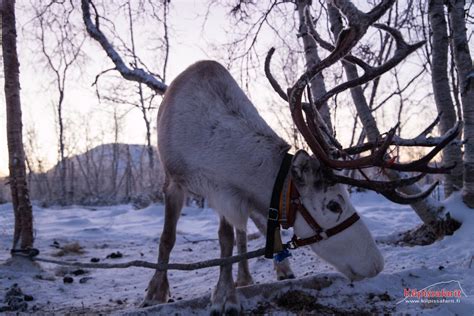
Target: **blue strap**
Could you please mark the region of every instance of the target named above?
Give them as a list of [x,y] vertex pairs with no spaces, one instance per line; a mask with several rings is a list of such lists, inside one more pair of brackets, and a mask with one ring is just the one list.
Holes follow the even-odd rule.
[[274,256],[274,260],[278,263],[282,262],[285,259],[292,256],[288,249],[285,249],[279,252],[275,255]]

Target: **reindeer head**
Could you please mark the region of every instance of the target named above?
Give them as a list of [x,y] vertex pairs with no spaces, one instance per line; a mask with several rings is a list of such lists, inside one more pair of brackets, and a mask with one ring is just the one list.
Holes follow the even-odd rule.
[[[301,201],[311,216],[324,230],[336,227],[352,216],[356,212],[344,187],[330,178],[332,171],[324,168],[317,158],[311,157],[306,152],[301,150],[294,157],[291,168],[291,177],[299,192]],[[338,270],[351,280],[358,280],[376,275],[383,270],[384,260],[373,239],[368,229],[360,218],[358,221],[334,236],[311,244],[312,249],[322,258],[331,264]],[[301,214],[297,213],[294,224],[294,233],[300,238],[308,238],[315,234],[314,229]]]
[[[404,195],[396,189],[415,183],[427,173],[447,173],[452,167],[433,167],[428,164],[444,147],[458,136],[462,124],[457,124],[435,142],[426,142],[426,136],[435,126],[439,118],[415,139],[407,140],[395,136],[396,127],[391,129],[384,137],[375,142],[344,149],[328,130],[317,110],[321,104],[336,94],[348,89],[368,82],[393,68],[408,55],[424,44],[424,42],[416,43],[412,45],[406,43],[399,31],[384,25],[374,23],[393,4],[395,0],[384,0],[368,13],[361,12],[348,1],[340,0],[330,2],[347,18],[349,27],[341,32],[334,46],[322,40],[314,28],[308,10],[305,11],[309,32],[314,40],[322,47],[332,51],[329,55],[306,71],[286,94],[270,73],[269,65],[274,49],[270,50],[265,63],[265,72],[272,86],[279,95],[289,103],[293,121],[314,155],[312,158],[305,151],[299,151],[293,159],[291,172],[293,180],[300,194],[302,202],[310,215],[298,214],[294,222],[294,230],[297,237],[306,239],[316,253],[333,265],[351,280],[356,280],[377,275],[383,268],[383,259],[368,229],[356,213],[342,184],[347,184],[376,191],[395,203],[406,204],[417,202],[429,196],[438,183],[431,185],[427,190],[415,195]],[[365,73],[358,78],[345,82],[335,87],[325,94],[313,101],[308,90],[309,103],[302,103],[302,95],[307,85],[315,75],[342,59],[361,67]],[[389,33],[396,41],[396,49],[393,55],[386,63],[373,67],[349,53],[366,32],[369,26],[374,26]],[[387,152],[391,145],[411,145],[421,144],[434,147],[426,156],[408,163],[397,163]],[[362,170],[370,167],[378,167],[386,171],[419,172],[417,176],[406,177],[400,176],[398,180],[390,181],[378,181],[370,179]],[[338,172],[344,169],[358,169],[365,179],[356,179],[342,175]],[[338,226],[344,229],[336,229],[337,233],[325,239],[326,231]],[[369,155],[359,156],[371,150]]]

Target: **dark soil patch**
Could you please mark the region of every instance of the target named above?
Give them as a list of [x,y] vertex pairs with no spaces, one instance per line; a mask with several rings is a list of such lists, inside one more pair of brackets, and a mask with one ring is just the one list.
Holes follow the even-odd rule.
[[21,289],[17,284],[13,284],[7,291],[5,295],[4,300],[5,305],[0,305],[0,313],[5,312],[26,312],[28,308],[28,303],[34,300],[33,296],[23,293]]
[[276,305],[286,310],[295,312],[303,310],[313,310],[319,307],[320,304],[317,303],[317,298],[310,295],[305,292],[296,290],[292,290],[285,293],[277,297],[275,301]]
[[122,258],[123,256],[123,254],[119,251],[115,252],[114,252],[106,256],[108,257],[105,258],[110,259],[108,258],[113,259]]
[[368,296],[369,300],[373,300],[377,298],[381,301],[388,302],[393,300],[392,297],[387,293],[389,292],[385,292],[381,294],[369,293]]
[[[277,297],[274,302],[280,309],[300,315],[317,315],[358,316],[389,313],[390,311],[383,307],[378,308],[374,306],[369,310],[356,308],[346,309],[325,305],[318,303],[318,298],[306,292],[298,290],[291,290]],[[256,312],[256,314],[264,314],[271,313],[271,306],[265,303],[260,305],[252,312]],[[384,294],[376,295],[383,301],[391,300],[390,296]]]
[[258,304],[257,307],[250,311],[248,311],[245,313],[243,314],[248,315],[265,315],[269,313],[269,311],[271,311],[273,307],[269,302],[262,302]]
[[67,276],[63,278],[63,282],[66,284],[69,284],[74,282],[74,279],[71,277]]

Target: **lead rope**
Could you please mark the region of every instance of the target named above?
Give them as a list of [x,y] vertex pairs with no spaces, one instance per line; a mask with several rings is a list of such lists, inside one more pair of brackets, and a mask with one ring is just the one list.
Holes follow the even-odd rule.
[[222,266],[237,263],[243,260],[248,259],[256,258],[264,255],[265,251],[265,247],[242,254],[229,257],[212,259],[193,263],[170,263],[166,264],[162,263],[153,263],[141,260],[136,260],[120,263],[111,264],[103,263],[90,263],[72,262],[49,259],[37,257],[40,253],[38,249],[34,248],[30,248],[22,250],[11,250],[12,257],[20,257],[27,258],[33,261],[49,263],[64,266],[69,266],[81,268],[102,269],[121,269],[135,267],[154,269],[158,271],[175,270],[183,270],[187,271],[196,270],[218,266]]

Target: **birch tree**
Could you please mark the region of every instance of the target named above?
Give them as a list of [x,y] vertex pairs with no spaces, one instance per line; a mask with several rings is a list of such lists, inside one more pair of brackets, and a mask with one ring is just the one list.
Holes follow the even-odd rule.
[[16,30],[15,5],[15,0],[0,2],[2,14],[2,46],[4,73],[4,85],[7,121],[7,135],[9,159],[9,182],[11,191],[14,214],[15,218],[13,242],[12,249],[17,249],[18,245],[22,249],[26,249],[33,246],[33,220],[32,207],[30,202],[26,176],[25,157],[22,135],[22,116],[20,94],[19,65],[16,42],[17,34]]
[[449,19],[451,27],[451,38],[453,50],[454,60],[457,72],[460,90],[464,124],[464,140],[465,140],[463,161],[464,167],[463,200],[467,206],[474,209],[474,79],[472,59],[470,53],[467,36],[465,4],[465,0],[450,0],[446,2],[448,7]]
[[[299,20],[299,36],[302,39],[306,63],[305,68],[309,69],[313,66],[321,61],[318,52],[318,48],[316,42],[311,37],[307,29],[307,25],[305,15],[305,8],[311,5],[312,0],[297,0],[296,4]],[[310,83],[311,94],[315,97],[318,98],[327,92],[322,73],[319,73],[313,77]],[[331,118],[327,102],[325,102],[317,109],[313,109],[320,112],[323,119],[329,130],[332,130]]]
[[[350,90],[353,103],[357,110],[357,114],[363,125],[363,132],[359,140],[367,136],[369,142],[376,144],[381,137],[378,125],[374,116],[374,111],[379,108],[394,96],[400,96],[400,103],[398,114],[398,120],[400,120],[404,100],[401,95],[412,82],[423,74],[423,70],[414,75],[405,86],[401,87],[399,79],[399,72],[395,69],[393,70],[397,87],[390,95],[375,108],[372,108],[379,84],[381,75],[389,69],[385,66],[381,67],[382,63],[387,63],[392,68],[402,61],[410,54],[422,46],[422,42],[411,45],[405,42],[396,28],[402,25],[395,25],[395,29],[376,25],[384,34],[381,38],[380,52],[372,53],[363,47],[361,51],[363,55],[371,54],[377,57],[373,66],[351,55],[342,63],[347,79],[353,84]],[[299,22],[298,36],[303,44],[306,66],[315,64],[320,60],[318,48],[311,37],[315,38],[319,46],[329,51],[333,50],[334,46],[321,40],[320,36],[316,33],[312,23],[312,18],[308,15],[305,26],[304,7],[311,5],[311,1],[298,0],[294,2],[298,13],[297,18]],[[445,218],[445,212],[442,204],[432,198],[411,204],[415,211],[423,221],[427,225],[439,235],[452,232],[458,225],[449,218]],[[330,6],[325,9],[320,2],[316,14],[319,20],[324,20],[324,14],[328,14],[328,21],[335,39],[344,27],[339,12]],[[321,95],[328,95],[315,107],[320,108],[332,96],[337,95],[337,91],[331,91],[327,93],[323,83],[316,90],[316,83],[323,81],[323,77],[318,75],[311,79],[311,88],[312,96],[316,99]],[[417,144],[428,144],[433,141],[441,141],[441,138],[432,137],[428,138],[428,134],[432,131],[435,124],[431,124],[430,128],[422,132],[416,139]],[[390,9],[388,20],[392,19],[396,21],[407,21],[410,5],[413,10],[413,2],[407,2],[407,17],[398,17],[397,7]],[[366,77],[374,78],[369,102],[363,93],[367,85],[361,86],[355,82],[367,82]],[[418,186],[414,185],[401,188],[402,192],[409,195],[417,194],[422,191]],[[270,10],[277,10],[277,5],[272,4],[256,22],[269,21]],[[248,5],[243,6],[240,1],[232,10],[233,14],[238,10],[248,10],[241,13],[249,21]],[[330,123],[330,117],[322,111],[321,115],[323,123]],[[387,172],[387,176],[393,179],[401,177],[397,172]],[[397,142],[401,144],[415,143],[411,140],[398,138]],[[275,32],[279,32],[278,37],[282,40],[281,30],[277,30],[268,23]],[[261,24],[257,23],[252,24],[247,22],[246,25],[257,26],[259,31]],[[356,65],[361,67],[364,75],[359,75]],[[396,47],[394,56],[390,56],[392,47]],[[255,34],[250,44],[254,46],[256,35]],[[285,93],[280,90],[279,94],[285,99]],[[243,50],[249,52],[251,48]],[[312,33],[310,37],[308,33]]]
[[53,74],[55,89],[56,87],[57,97],[54,103],[55,111],[57,115],[58,133],[59,179],[59,201],[61,205],[69,202],[67,196],[67,182],[66,149],[64,109],[66,98],[67,84],[75,63],[77,62],[81,54],[82,46],[85,38],[82,32],[77,29],[70,19],[70,17],[74,10],[74,5],[69,6],[67,3],[51,3],[42,8],[36,8],[36,20],[38,27],[38,39],[40,43],[41,54],[45,60],[47,69]]
[[[431,43],[432,47],[431,54],[432,59],[431,66],[431,79],[436,107],[439,113],[442,113],[439,126],[440,133],[443,134],[455,125],[457,118],[453,100],[451,96],[450,82],[448,76],[448,53],[449,43],[447,29],[447,25],[445,17],[443,0],[430,0],[428,9],[430,26],[432,33]],[[443,149],[443,163],[448,164],[454,163],[457,166],[449,174],[445,176],[444,186],[445,196],[449,196],[454,191],[459,191],[463,185],[462,151],[459,143],[454,143],[447,146]]]
[[[450,232],[451,223],[446,224],[442,214],[444,208],[442,204],[430,197],[426,198],[428,199],[411,204],[412,207],[423,222],[434,230],[439,235],[443,235]],[[368,105],[367,101],[360,86],[356,86],[351,89],[351,95],[365,131],[369,142],[376,142],[380,137],[380,133],[375,120],[372,115],[372,112]],[[339,34],[343,27],[342,20],[339,12],[329,3],[328,8],[331,27],[334,34]],[[348,80],[356,80],[359,76],[355,65],[346,61],[343,65]],[[400,188],[400,192],[410,195],[421,193],[421,189],[416,185],[412,185]],[[386,170],[386,175],[391,179],[396,179],[400,177],[396,172],[392,171]]]

